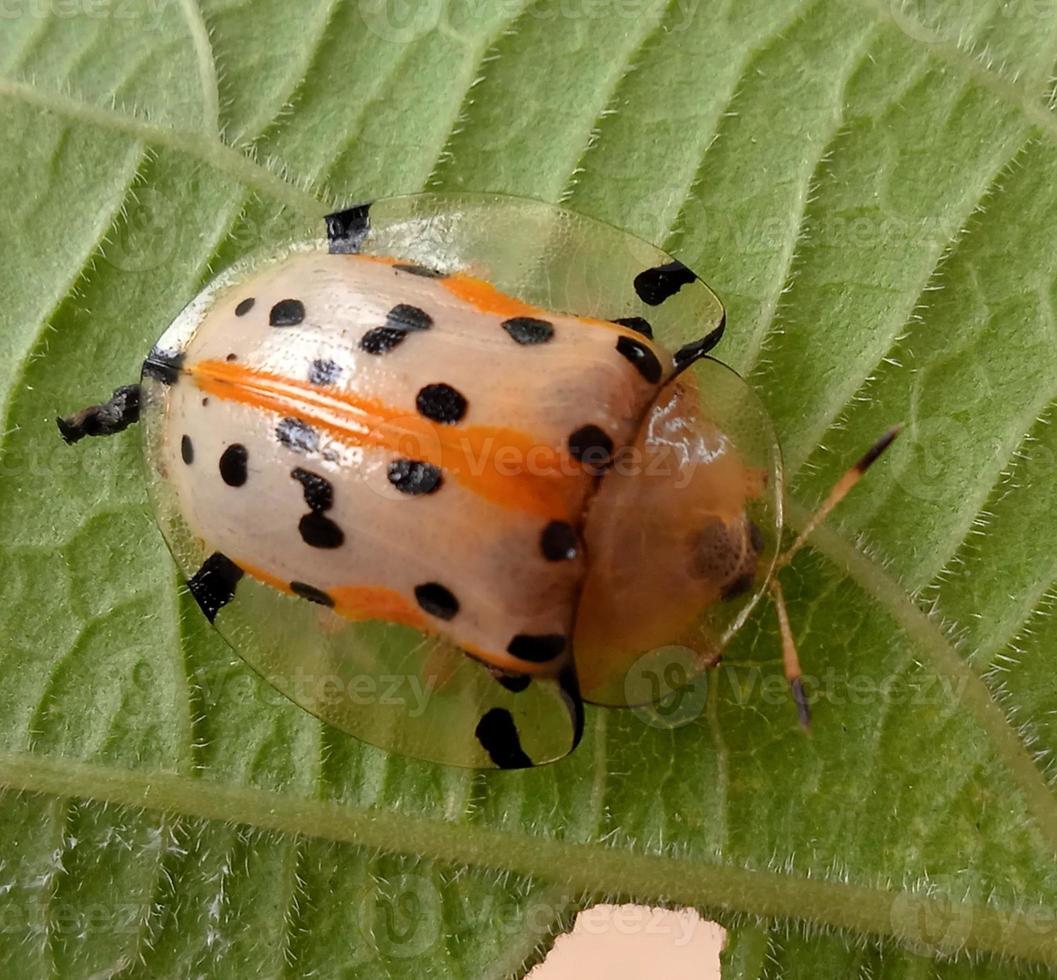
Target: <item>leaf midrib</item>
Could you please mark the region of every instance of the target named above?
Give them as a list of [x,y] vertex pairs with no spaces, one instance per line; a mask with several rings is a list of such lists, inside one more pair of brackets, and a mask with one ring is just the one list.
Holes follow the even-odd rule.
[[[463,825],[412,816],[402,812],[295,798],[251,787],[227,785],[164,772],[135,772],[65,759],[0,752],[0,772],[6,785],[22,791],[81,797],[187,817],[229,822],[264,830],[325,839],[393,853],[408,853],[456,864],[511,871],[589,896],[629,894],[640,900],[720,909],[780,918],[803,918],[805,908],[811,908],[815,923],[911,942],[921,938],[911,934],[918,915],[951,915],[951,899],[903,893],[900,900],[913,904],[914,915],[892,916],[896,894],[887,889],[754,869],[732,868],[687,860],[683,855],[633,854],[622,848],[542,838],[518,831],[477,827],[469,834]],[[1057,940],[1034,928],[1027,909],[998,909],[987,904],[955,903],[971,926],[960,948],[1057,966]]]

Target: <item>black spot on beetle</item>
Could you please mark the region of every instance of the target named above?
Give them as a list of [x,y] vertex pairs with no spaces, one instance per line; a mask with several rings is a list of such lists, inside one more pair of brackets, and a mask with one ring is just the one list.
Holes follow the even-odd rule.
[[276,436],[280,443],[295,451],[302,452],[313,452],[318,449],[319,441],[318,433],[312,426],[297,418],[289,417],[280,421],[276,428]]
[[299,527],[299,533],[305,543],[312,547],[320,549],[335,549],[344,545],[345,535],[341,528],[334,522],[322,513],[314,511],[300,518]]
[[381,327],[372,328],[365,333],[360,343],[360,348],[368,353],[376,355],[387,353],[403,342],[409,332],[416,332],[430,329],[433,324],[432,317],[420,308],[407,304],[398,304],[388,312],[386,324]]
[[247,314],[255,306],[255,298],[250,297],[243,300],[235,307],[235,315],[241,317]]
[[311,384],[320,385],[327,385],[334,384],[341,376],[341,367],[331,359],[315,359],[309,367],[308,379]]
[[430,329],[433,325],[433,318],[421,308],[408,304],[398,304],[388,312],[386,326],[392,329],[400,329],[406,331],[422,331]]
[[185,434],[181,438],[181,457],[184,463],[188,465],[192,464],[194,460],[194,447],[191,438]]
[[329,510],[333,506],[334,492],[332,483],[324,477],[298,467],[291,471],[291,477],[300,483],[302,487],[305,501],[312,511],[319,513]]
[[501,324],[504,330],[518,345],[529,346],[542,344],[551,340],[555,334],[553,324],[548,321],[531,317],[515,317],[506,320]]
[[464,417],[468,407],[467,399],[454,388],[444,383],[435,383],[423,387],[416,396],[416,406],[420,414],[434,421],[447,424],[454,424]]
[[535,663],[544,663],[554,659],[561,655],[566,645],[566,638],[560,634],[543,634],[539,635],[525,634],[517,634],[510,642],[507,647],[507,652],[517,658]]
[[414,592],[416,600],[421,608],[430,615],[443,620],[450,621],[456,616],[460,609],[460,605],[457,599],[449,589],[436,582],[430,582],[415,586]]
[[364,352],[374,355],[381,355],[389,352],[399,345],[407,335],[406,330],[387,327],[376,327],[367,331],[361,339],[359,346]]
[[616,344],[616,350],[631,363],[647,383],[654,384],[659,382],[663,373],[660,362],[654,353],[646,344],[626,336],[620,336]]
[[612,440],[598,425],[588,424],[576,430],[568,438],[569,453],[595,475],[599,475],[610,465],[614,448]]
[[696,275],[677,259],[673,261],[641,272],[636,276],[633,283],[636,293],[643,302],[652,306],[658,305],[677,293],[682,287],[695,281]]
[[189,591],[210,623],[214,622],[218,611],[234,599],[237,584],[243,576],[243,571],[222,553],[216,552],[211,555],[188,581]]
[[334,599],[324,591],[305,583],[293,580],[290,584],[290,589],[294,594],[311,602],[327,607],[334,607]]
[[486,712],[480,719],[475,729],[475,736],[496,766],[503,769],[516,769],[532,767],[533,763],[521,747],[519,735],[512,715],[507,709],[496,707]]
[[578,540],[574,528],[565,521],[552,521],[543,529],[540,539],[542,553],[547,560],[552,562],[576,559],[578,551]]
[[653,339],[653,330],[651,324],[644,318],[640,316],[629,316],[631,317],[615,318],[612,322],[626,327],[635,331],[649,339]]
[[269,317],[269,324],[273,327],[285,327],[296,326],[302,323],[305,317],[305,308],[303,302],[297,299],[284,299],[275,304],[271,309]]
[[248,460],[248,452],[245,446],[238,444],[229,445],[220,457],[219,468],[221,476],[225,484],[232,487],[241,487],[247,482],[248,476],[247,464]]
[[408,459],[397,459],[389,463],[387,475],[390,484],[403,493],[414,496],[434,493],[441,486],[443,479],[441,470],[432,464]]

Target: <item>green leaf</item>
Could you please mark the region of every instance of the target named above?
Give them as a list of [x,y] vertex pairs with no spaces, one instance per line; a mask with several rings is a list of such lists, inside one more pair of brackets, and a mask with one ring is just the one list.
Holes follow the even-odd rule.
[[[0,7],[0,543],[0,784],[0,960],[16,976],[502,976],[522,973],[583,903],[598,895],[701,907],[731,927],[727,976],[1015,977],[1057,967],[1057,801],[1052,786],[1057,735],[1055,478],[1057,123],[1049,106],[1057,24],[1054,0],[718,0],[306,1],[18,0]],[[761,390],[786,447],[792,524],[799,526],[839,473],[893,421],[907,432],[783,576],[816,715],[813,736],[801,735],[785,694],[773,616],[762,611],[697,691],[701,711],[679,728],[647,713],[591,711],[585,743],[572,758],[540,772],[481,775],[390,757],[330,731],[270,692],[205,625],[186,597],[148,514],[135,434],[69,449],[59,444],[53,419],[131,381],[148,346],[212,274],[249,251],[290,236],[314,234],[328,206],[428,187],[509,192],[560,201],[662,244],[704,274],[730,307],[724,356]]]

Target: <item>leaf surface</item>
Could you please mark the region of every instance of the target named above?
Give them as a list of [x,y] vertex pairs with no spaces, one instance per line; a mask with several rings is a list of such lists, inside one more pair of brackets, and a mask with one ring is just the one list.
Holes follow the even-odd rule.
[[[0,414],[0,780],[5,786],[0,847],[0,959],[20,975],[517,976],[590,896],[695,904],[731,926],[727,976],[1015,977],[1057,963],[1057,802],[1051,785],[1057,729],[1055,590],[1057,526],[1049,496],[1057,474],[1055,299],[1057,128],[1049,103],[1057,20],[1052,2],[850,0],[392,2],[118,0],[110,4],[17,4],[0,13]],[[585,743],[570,760],[541,771],[483,776],[386,756],[324,728],[267,689],[201,621],[181,587],[148,512],[135,434],[66,450],[52,419],[133,379],[146,349],[212,274],[260,245],[315,231],[329,206],[426,188],[490,190],[560,201],[664,245],[705,276],[729,305],[724,357],[753,381],[772,413],[786,449],[793,525],[800,524],[831,482],[889,423],[905,421],[907,432],[786,574],[785,585],[814,704],[815,733],[803,738],[787,701],[772,616],[761,613],[694,693],[699,710],[675,728],[657,716],[591,711]]]

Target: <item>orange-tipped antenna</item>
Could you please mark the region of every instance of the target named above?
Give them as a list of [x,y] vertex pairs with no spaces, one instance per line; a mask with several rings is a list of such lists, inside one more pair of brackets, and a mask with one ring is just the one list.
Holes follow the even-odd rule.
[[902,430],[902,425],[896,425],[884,433],[856,463],[837,480],[824,501],[808,521],[791,546],[778,556],[775,567],[775,572],[786,566],[803,547],[810,536],[825,520],[831,512],[844,498],[872,465],[894,441]]
[[790,625],[783,591],[777,579],[773,577],[768,584],[776,610],[780,630],[784,668],[801,725],[807,732],[810,728],[811,716],[801,680],[801,669],[793,635]]

